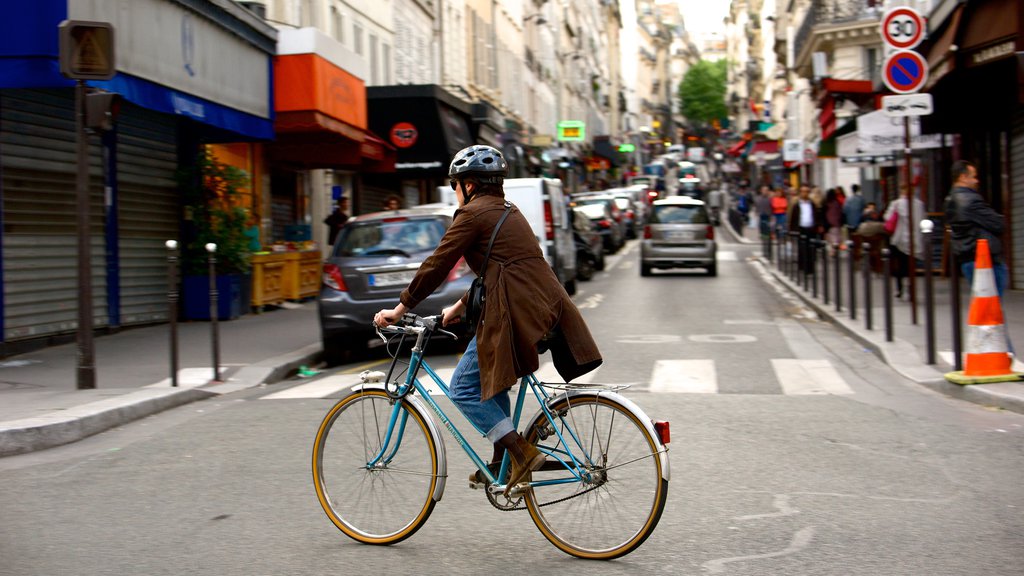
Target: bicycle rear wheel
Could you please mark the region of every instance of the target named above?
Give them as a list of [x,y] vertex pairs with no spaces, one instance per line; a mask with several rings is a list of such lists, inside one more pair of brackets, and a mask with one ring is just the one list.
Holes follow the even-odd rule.
[[[438,448],[426,422],[426,416],[405,401],[394,405],[383,390],[361,390],[339,401],[326,415],[317,433],[312,458],[314,484],[319,502],[333,523],[348,536],[362,543],[384,545],[396,543],[409,537],[425,523],[435,504],[433,496],[438,480]],[[369,463],[381,453],[388,430],[389,419],[397,405],[399,412],[392,436],[383,458],[374,464]]]
[[[587,479],[561,484],[536,486],[526,494],[527,507],[534,522],[546,538],[564,552],[577,557],[591,559],[611,559],[623,556],[639,547],[655,529],[667,500],[668,482],[663,476],[660,445],[640,420],[640,416],[611,397],[594,394],[563,398],[552,405],[556,428],[541,413],[526,432],[527,440],[556,454],[569,463],[568,452],[580,462]],[[570,478],[568,470],[546,471],[548,467],[533,473],[532,482]]]

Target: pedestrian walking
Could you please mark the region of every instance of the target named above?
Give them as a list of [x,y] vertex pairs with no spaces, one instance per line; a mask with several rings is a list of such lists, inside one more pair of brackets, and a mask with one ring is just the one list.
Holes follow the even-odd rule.
[[[910,254],[911,234],[914,234],[914,258],[920,262],[923,258],[923,250],[924,242],[920,227],[910,220],[910,191],[904,183],[901,187],[900,197],[890,203],[883,217],[888,226],[890,219],[895,218],[895,226],[890,233],[889,244],[891,256],[890,260],[892,275],[896,283],[896,298],[900,298],[904,295],[903,280],[910,274]],[[921,200],[915,197],[913,201],[913,213],[916,217],[925,217],[925,205]]]
[[787,231],[787,214],[790,202],[782,186],[776,188],[775,193],[771,200],[771,208],[774,221],[774,232],[777,240]]
[[843,224],[843,206],[839,196],[838,188],[834,189],[829,189],[826,193],[822,209],[824,217],[826,229],[826,238],[830,245],[835,245],[839,243],[841,239],[841,228]]
[[771,206],[771,190],[769,186],[763,185],[760,189],[759,193],[755,201],[755,207],[757,211],[760,231],[762,237],[768,236],[771,232],[772,207]]
[[348,211],[348,199],[342,195],[337,201],[334,211],[328,217],[324,219],[324,223],[328,226],[329,231],[328,236],[328,245],[332,247],[339,232],[349,218]]
[[[811,187],[805,184],[800,186],[797,199],[790,208],[790,212],[787,217],[789,224],[789,230],[797,232],[809,239],[815,240],[819,238],[823,228],[820,208],[811,200]],[[805,242],[799,242],[798,247],[798,263],[800,270],[809,273],[813,271],[814,263],[811,252]]]
[[976,241],[982,238],[988,240],[998,294],[1002,297],[1008,282],[1008,269],[1003,257],[1001,236],[1004,230],[1004,218],[989,205],[977,191],[978,181],[976,166],[966,161],[958,161],[953,164],[952,171],[954,182],[953,188],[945,203],[946,221],[951,230],[952,249],[957,263],[969,284],[973,281]]
[[843,213],[846,226],[851,233],[857,229],[862,221],[865,203],[858,184],[853,184],[851,194],[847,198],[843,206]]

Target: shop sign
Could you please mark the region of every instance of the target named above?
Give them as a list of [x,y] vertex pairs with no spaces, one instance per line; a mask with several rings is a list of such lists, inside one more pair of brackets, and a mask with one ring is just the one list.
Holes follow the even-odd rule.
[[622,144],[618,147],[618,151],[622,153],[630,153],[635,152],[636,148],[634,144],[630,143],[625,143],[627,144]]
[[579,142],[585,140],[585,123],[581,121],[567,120],[561,121],[557,124],[557,141],[575,141]]
[[801,139],[786,139],[783,143],[783,150],[782,152],[783,160],[787,162],[799,162],[804,159],[803,152],[803,143]]
[[[904,123],[904,118],[889,118],[881,109],[857,117],[856,148],[850,155],[859,154],[883,154],[896,150],[901,150],[905,148]],[[942,146],[941,134],[921,134],[920,122],[918,117],[910,117],[911,148],[915,149],[928,148],[937,148]]]
[[418,131],[413,124],[406,122],[399,122],[392,126],[390,133],[390,141],[398,148],[404,149],[412,147],[418,139]]
[[983,64],[1012,55],[1015,53],[1015,44],[1013,39],[978,51],[971,56],[970,65],[974,66]]

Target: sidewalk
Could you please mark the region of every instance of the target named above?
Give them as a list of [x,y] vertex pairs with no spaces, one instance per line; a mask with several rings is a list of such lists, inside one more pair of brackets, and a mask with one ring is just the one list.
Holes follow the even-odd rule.
[[[926,325],[925,292],[926,283],[923,274],[916,277],[917,305],[917,324],[913,322],[911,303],[907,295],[903,300],[895,300],[895,287],[892,288],[892,308],[893,342],[886,341],[883,294],[885,281],[881,274],[871,274],[872,330],[866,327],[864,279],[860,261],[855,263],[856,319],[850,318],[848,256],[844,250],[840,255],[841,309],[837,310],[835,299],[835,258],[829,257],[828,304],[825,303],[821,274],[822,264],[818,261],[817,298],[811,283],[804,287],[799,276],[790,277],[785,268],[765,257],[763,249],[758,251],[758,260],[764,269],[804,301],[807,305],[874,353],[902,376],[947,395],[983,405],[1024,413],[1024,382],[1006,382],[994,384],[962,386],[946,381],[944,374],[953,370],[952,336],[953,322],[949,278],[934,276],[934,303],[935,365],[929,365]],[[1024,292],[1008,290],[1002,303],[1008,333],[1018,350],[1024,345]],[[966,319],[971,299],[971,287],[961,278],[961,329],[963,345],[966,346]],[[741,238],[729,225],[724,225],[733,237],[746,244],[762,245],[759,230],[745,227]],[[1024,372],[1024,364],[1017,358],[1013,364],[1013,370]],[[905,291],[909,292],[909,279],[904,279]]]
[[179,387],[170,387],[170,324],[125,329],[117,333],[94,338],[96,389],[76,390],[76,368],[77,346],[73,343],[52,347],[0,360],[0,457],[39,450],[71,442],[142,417],[200,399],[281,380],[300,366],[318,361],[321,349],[315,301],[287,306],[218,323],[220,349],[219,360],[222,383],[214,383],[210,322],[178,323]]

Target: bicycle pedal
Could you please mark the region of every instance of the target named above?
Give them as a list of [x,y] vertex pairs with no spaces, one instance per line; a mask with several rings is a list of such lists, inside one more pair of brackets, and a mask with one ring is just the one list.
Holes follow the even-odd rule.
[[476,490],[485,488],[486,487],[486,483],[478,482],[470,480],[468,483],[469,488]]

